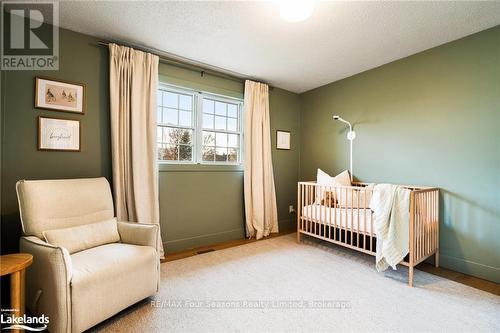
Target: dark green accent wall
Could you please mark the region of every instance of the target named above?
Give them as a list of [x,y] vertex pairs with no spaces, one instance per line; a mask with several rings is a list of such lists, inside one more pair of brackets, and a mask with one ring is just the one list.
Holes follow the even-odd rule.
[[345,126],[332,120],[332,115],[337,114],[354,123],[357,136],[354,146],[354,175],[362,181],[428,185],[441,187],[440,203],[441,213],[440,230],[441,266],[469,274],[500,282],[500,27],[493,28],[313,90],[301,95],[301,179],[313,179],[318,166],[333,174],[348,168],[348,149]]
[[[95,38],[66,30],[60,30],[60,63],[58,71],[3,71],[1,88],[2,104],[2,138],[1,227],[1,245],[2,253],[17,251],[20,232],[20,226],[15,185],[16,181],[22,179],[37,179],[91,177],[105,176],[110,180],[111,174],[111,164],[109,130],[109,114],[108,53],[106,49],[98,46]],[[34,109],[34,79],[35,75],[78,82],[87,84],[87,110],[85,115]],[[50,152],[37,150],[37,119],[40,115],[60,118],[81,120],[82,140],[82,152]]]
[[[108,50],[98,46],[96,38],[65,30],[60,30],[60,65],[58,71],[2,71],[1,76],[1,183],[1,214],[0,229],[2,254],[17,252],[21,231],[15,185],[18,179],[43,179],[89,177],[107,177],[111,182],[111,158],[109,132],[109,113]],[[83,83],[87,84],[87,113],[83,115],[34,109],[34,76],[44,76]],[[37,150],[37,119],[38,115],[81,120],[82,138],[82,152],[43,152]],[[1,300],[2,305],[8,304],[8,277],[2,277]]]
[[[109,134],[108,51],[97,44],[99,39],[67,30],[60,29],[60,71],[5,71],[1,73],[1,160],[1,252],[5,253],[17,251],[21,230],[14,184],[20,179],[74,178],[106,176],[111,182],[110,138]],[[241,167],[188,166],[160,165],[160,202],[162,234],[168,252],[229,240],[244,238],[243,172]],[[279,89],[272,89],[270,98],[272,127],[292,131],[293,149],[288,152],[273,150],[280,223],[281,229],[293,228],[288,211],[288,204],[295,204],[295,184],[298,178],[299,116],[298,95]],[[34,79],[35,75],[84,83],[87,85],[87,113],[83,115],[34,109]],[[82,152],[41,152],[36,149],[37,119],[39,115],[81,120],[82,136]],[[201,76],[198,72],[160,64],[160,81],[181,86],[234,97],[243,97],[243,83],[208,75]]]
[[[160,164],[159,182],[160,186],[160,216],[163,240],[167,254],[194,247],[243,238],[245,234],[244,221],[243,168],[238,166],[181,165]],[[299,129],[300,113],[298,95],[277,88],[270,90],[270,108],[274,171],[277,196],[280,230],[295,228],[295,223],[288,211],[288,206],[296,204],[296,183],[298,179],[299,161]],[[201,77],[200,72],[188,70],[164,64],[159,64],[160,82],[243,99],[243,83],[206,74]],[[292,131],[292,149],[288,151],[279,151],[275,149],[275,132],[277,128]]]

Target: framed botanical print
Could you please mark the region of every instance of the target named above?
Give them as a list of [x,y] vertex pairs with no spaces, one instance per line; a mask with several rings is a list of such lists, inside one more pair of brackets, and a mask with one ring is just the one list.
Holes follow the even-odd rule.
[[277,130],[276,133],[276,148],[282,150],[290,150],[291,133],[289,131]]
[[35,107],[37,108],[83,114],[85,113],[86,103],[86,88],[84,84],[75,83],[58,80],[54,80],[46,78],[36,77],[35,80]]
[[81,137],[80,120],[73,120],[53,118],[39,116],[38,121],[38,150],[63,151],[81,151]]

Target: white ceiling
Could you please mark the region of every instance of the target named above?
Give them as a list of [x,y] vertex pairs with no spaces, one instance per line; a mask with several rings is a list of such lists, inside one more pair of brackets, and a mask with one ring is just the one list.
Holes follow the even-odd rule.
[[288,23],[280,18],[278,1],[264,2],[60,2],[60,25],[68,29],[104,38],[153,48],[263,80],[275,86],[300,93],[465,36],[500,24],[500,2],[318,2],[312,16],[304,22]]

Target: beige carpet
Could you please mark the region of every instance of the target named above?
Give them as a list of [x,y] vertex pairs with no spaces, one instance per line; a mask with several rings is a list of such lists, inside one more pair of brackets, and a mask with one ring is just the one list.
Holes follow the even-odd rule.
[[295,235],[288,235],[162,264],[162,286],[159,294],[128,309],[95,328],[96,332],[266,332],[270,331],[311,332],[341,331],[464,332],[500,332],[500,297],[420,271],[416,271],[414,288],[407,287],[407,269],[403,267],[394,272],[377,273],[374,268],[374,262],[372,257],[332,245],[309,240],[297,245]]

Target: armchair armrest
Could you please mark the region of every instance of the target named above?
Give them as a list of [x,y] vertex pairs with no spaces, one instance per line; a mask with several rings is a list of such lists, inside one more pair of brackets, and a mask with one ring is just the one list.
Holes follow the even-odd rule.
[[158,225],[150,224],[143,224],[132,222],[118,222],[118,230],[120,238],[123,243],[131,244],[135,245],[148,246],[152,247],[158,251],[159,227]]
[[33,255],[33,263],[26,271],[27,278],[26,293],[26,299],[27,307],[35,314],[48,316],[50,320],[48,327],[49,331],[54,332],[71,332],[71,303],[70,284],[72,276],[72,267],[71,258],[69,252],[64,248],[51,245],[34,236],[21,237],[20,242],[20,248],[21,252],[29,253]]

